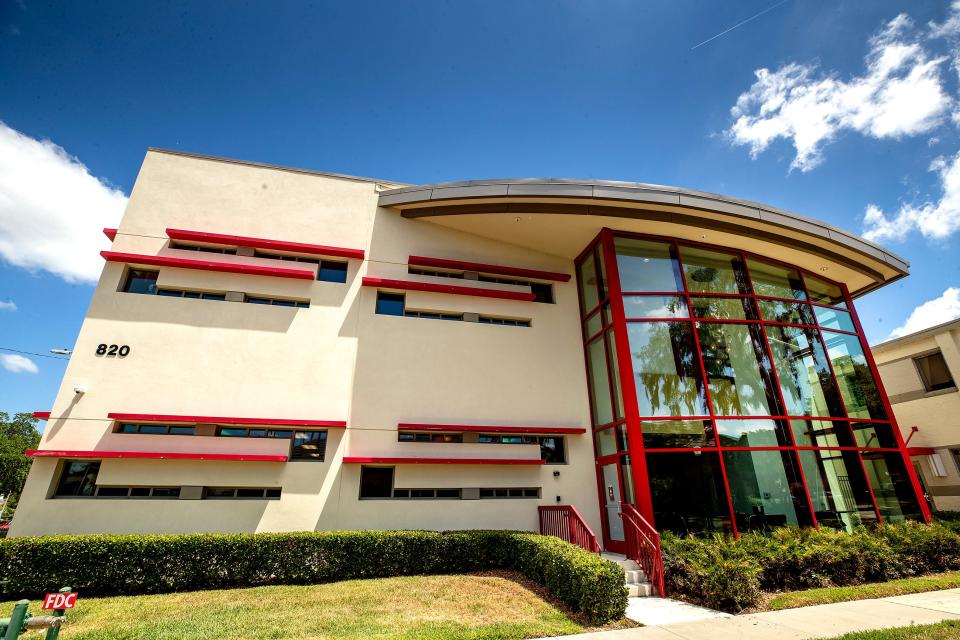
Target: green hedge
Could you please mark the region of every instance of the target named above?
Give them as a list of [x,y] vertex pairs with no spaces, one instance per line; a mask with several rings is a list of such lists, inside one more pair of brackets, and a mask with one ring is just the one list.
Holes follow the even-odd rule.
[[0,541],[0,575],[6,581],[1,589],[7,598],[34,597],[66,585],[86,596],[126,595],[286,584],[311,584],[352,579],[424,574],[459,573],[494,569],[515,570],[544,586],[550,593],[597,625],[622,618],[627,604],[623,570],[619,566],[554,537],[518,532],[490,531],[431,532],[421,531],[353,531],[308,533],[149,535],[85,535],[14,538]]
[[756,605],[763,591],[795,590],[829,586],[855,585],[960,568],[960,535],[939,524],[927,525],[911,522],[845,533],[829,530],[786,528],[776,530],[769,536],[750,534],[741,536],[739,540],[719,535],[709,538],[679,538],[667,534],[662,538],[667,592],[709,607],[734,612]]

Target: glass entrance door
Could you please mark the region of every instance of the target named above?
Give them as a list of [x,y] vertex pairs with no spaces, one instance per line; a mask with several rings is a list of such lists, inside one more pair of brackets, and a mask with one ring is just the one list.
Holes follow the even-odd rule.
[[601,459],[598,465],[598,478],[604,507],[602,515],[603,519],[603,528],[604,548],[616,552],[622,552],[624,545],[624,535],[623,522],[620,515],[621,502],[632,502],[632,492],[624,490],[624,480],[622,473],[630,470],[623,468],[619,455],[607,458]]

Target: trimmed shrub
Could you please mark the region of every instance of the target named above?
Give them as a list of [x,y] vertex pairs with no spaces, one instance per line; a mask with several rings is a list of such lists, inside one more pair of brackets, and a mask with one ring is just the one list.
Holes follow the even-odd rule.
[[623,571],[619,566],[557,538],[530,533],[497,531],[428,532],[424,531],[349,531],[263,534],[114,535],[82,535],[16,538],[0,541],[0,572],[5,578],[2,588],[6,598],[35,597],[65,585],[88,596],[125,595],[290,584],[311,584],[361,578],[467,572],[496,569],[514,570],[545,587],[551,594],[596,625],[623,618],[627,601]]
[[663,548],[667,593],[700,604],[733,613],[758,604],[762,591],[796,590],[820,587],[856,585],[960,568],[960,536],[941,524],[908,523],[884,525],[869,529],[861,528],[851,533],[790,527],[776,530],[770,535],[746,534],[736,540],[727,536],[678,538],[670,535],[663,535]]

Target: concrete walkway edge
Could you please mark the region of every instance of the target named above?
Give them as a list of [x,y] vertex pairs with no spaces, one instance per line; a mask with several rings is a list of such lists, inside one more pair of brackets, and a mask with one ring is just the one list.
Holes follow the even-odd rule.
[[672,623],[628,629],[563,636],[567,640],[764,640],[775,638],[779,640],[800,640],[832,638],[846,633],[935,623],[947,620],[960,620],[960,588],[923,593],[822,605],[685,622]]

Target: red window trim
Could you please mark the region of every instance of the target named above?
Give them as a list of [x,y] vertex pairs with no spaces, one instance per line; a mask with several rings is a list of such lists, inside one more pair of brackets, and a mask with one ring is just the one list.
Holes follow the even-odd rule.
[[316,272],[312,270],[281,268],[203,260],[188,259],[163,256],[135,254],[109,251],[100,251],[101,256],[109,262],[118,262],[156,266],[245,274],[311,280],[315,280]]
[[510,459],[488,458],[448,458],[372,457],[349,456],[343,458],[343,463],[348,464],[458,464],[485,465],[543,465],[544,461],[540,459]]
[[569,274],[500,265],[462,261],[411,255],[408,260],[408,265],[417,266],[424,266],[477,272],[563,282],[569,281],[571,277]]
[[32,413],[33,417],[40,420],[49,420],[51,413],[50,411],[37,411]]
[[446,431],[469,432],[498,433],[539,434],[582,434],[586,432],[586,428],[550,427],[500,426],[464,425],[441,424],[406,423],[398,423],[397,430],[424,431]]
[[106,237],[112,241],[115,241],[116,236],[119,229],[113,228],[104,228],[102,231]]
[[289,458],[285,455],[242,454],[192,453],[170,452],[103,451],[48,450],[26,450],[24,454],[30,457],[71,458],[118,459],[161,459],[184,460],[235,461],[287,462]]
[[346,428],[346,421],[286,419],[276,418],[213,417],[209,416],[128,413],[110,412],[106,416],[117,421],[179,423],[207,423],[227,425],[257,425]]
[[170,228],[166,228],[166,233],[169,238],[176,240],[220,244],[309,254],[358,259],[362,260],[365,255],[364,250],[268,239]]
[[908,447],[906,450],[909,456],[931,455],[935,453],[935,449],[931,447]]
[[366,287],[377,287],[391,289],[422,291],[458,295],[504,299],[517,300],[531,302],[535,301],[535,294],[529,293],[452,285],[369,277],[364,277],[361,284]]

